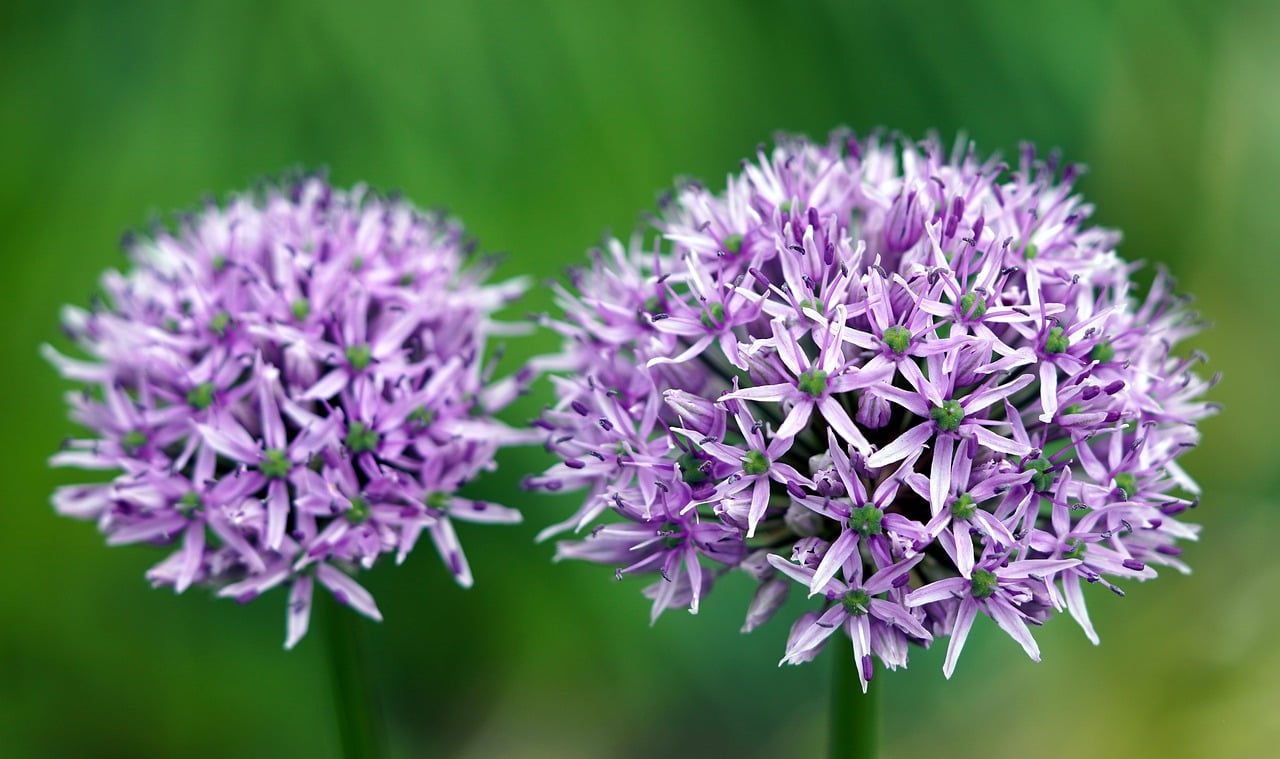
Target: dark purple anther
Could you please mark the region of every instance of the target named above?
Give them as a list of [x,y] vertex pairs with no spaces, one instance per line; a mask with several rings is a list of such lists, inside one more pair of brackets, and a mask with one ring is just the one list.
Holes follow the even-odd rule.
[[963,216],[965,205],[963,197],[957,195],[953,199],[950,215],[946,223],[945,234],[945,238],[954,238],[959,222]]

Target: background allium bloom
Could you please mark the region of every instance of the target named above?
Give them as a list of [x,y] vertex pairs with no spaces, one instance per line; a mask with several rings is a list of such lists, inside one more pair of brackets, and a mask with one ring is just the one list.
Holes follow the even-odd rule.
[[456,223],[358,188],[337,192],[318,177],[207,207],[181,220],[178,230],[126,241],[133,270],[105,274],[103,300],[88,311],[66,308],[63,326],[91,360],[69,359],[46,347],[46,355],[67,378],[83,383],[85,390],[68,395],[73,417],[95,436],[68,442],[53,464],[119,472],[110,482],[64,487],[53,498],[59,513],[96,521],[111,545],[141,542],[175,547],[147,576],[180,592],[200,582],[244,603],[276,585],[289,585],[287,647],[305,635],[315,581],[366,616],[381,619],[371,595],[350,576],[390,553],[402,562],[425,531],[460,585],[473,580],[454,531],[453,520],[512,524],[521,518],[515,510],[457,497],[458,487],[492,465],[496,448],[523,437],[490,418],[522,389],[528,373],[495,382],[484,359],[486,337],[504,329],[491,320],[492,312],[522,292],[520,283],[484,286],[487,267],[464,265],[471,246]]
[[529,484],[541,489],[587,488],[585,503],[574,517],[546,534],[603,521],[582,539],[558,543],[557,556],[615,565],[619,576],[648,573],[654,616],[673,606],[696,611],[717,577],[739,568],[760,584],[743,630],[768,620],[797,585],[814,606],[794,622],[784,661],[807,662],[840,630],[851,639],[864,689],[875,657],[892,669],[906,664],[910,647],[950,636],[944,672],[949,676],[977,615],[989,616],[1035,659],[1039,651],[1028,629],[1065,608],[1096,643],[1082,588],[1156,576],[1153,564],[1185,569],[1177,542],[1195,538],[1198,530],[1175,517],[1195,503],[1196,486],[1175,460],[1198,440],[1195,422],[1213,409],[1198,399],[1210,385],[1191,371],[1198,358],[1177,358],[1172,347],[1197,328],[1162,271],[1143,297],[1129,279],[1136,266],[1116,256],[1117,233],[1085,225],[1092,209],[1070,191],[1077,169],[1024,150],[1016,170],[960,144],[950,158],[934,139],[918,145],[836,135],[825,145],[789,138],[732,177],[720,195],[690,184],[662,207],[655,241],[610,242],[561,294],[565,351],[544,364],[567,372],[554,380],[559,399],[539,420],[560,462]]

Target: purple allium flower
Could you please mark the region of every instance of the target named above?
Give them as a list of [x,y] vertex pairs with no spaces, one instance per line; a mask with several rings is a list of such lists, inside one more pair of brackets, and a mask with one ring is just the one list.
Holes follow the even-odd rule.
[[604,521],[582,539],[559,542],[556,556],[616,565],[619,576],[652,573],[653,616],[678,605],[696,612],[715,580],[736,567],[760,584],[743,630],[767,621],[798,583],[816,606],[795,621],[783,662],[811,660],[839,627],[850,637],[865,689],[875,659],[892,668],[906,665],[909,646],[948,636],[947,677],[977,616],[987,616],[1038,659],[1030,629],[1065,608],[1096,643],[1082,587],[1155,576],[1154,565],[1184,570],[1177,542],[1196,539],[1197,528],[1174,517],[1196,503],[1197,487],[1176,462],[1197,440],[1196,422],[1215,409],[1200,398],[1212,384],[1193,373],[1201,357],[1179,358],[1173,346],[1199,328],[1163,271],[1142,298],[1129,277],[1138,266],[1116,256],[1118,233],[1086,224],[1092,208],[1071,191],[1078,169],[1024,148],[1017,168],[979,157],[963,142],[949,157],[936,139],[914,143],[837,134],[825,145],[790,137],[730,178],[722,194],[689,183],[660,210],[653,239],[610,240],[558,295],[565,316],[549,323],[565,337],[565,351],[540,363],[554,371],[558,401],[538,421],[560,462],[527,484],[542,489],[586,488],[579,513],[543,536]]
[[466,264],[472,245],[455,222],[360,188],[338,192],[318,177],[307,177],[186,216],[176,229],[125,242],[134,267],[128,273],[108,272],[103,280],[104,298],[90,310],[66,308],[63,325],[90,360],[68,358],[45,346],[45,354],[64,376],[84,386],[69,396],[73,417],[94,436],[67,442],[52,464],[118,472],[109,482],[63,487],[53,497],[59,513],[96,521],[111,545],[142,542],[176,547],[146,575],[154,585],[171,585],[178,593],[199,582],[243,603],[279,584],[290,585],[286,647],[295,646],[307,627],[315,579],[341,601],[374,620],[381,616],[370,594],[350,576],[390,552],[401,563],[425,530],[460,585],[473,582],[452,522],[513,523],[521,519],[514,509],[458,497],[458,488],[493,465],[496,448],[528,438],[491,417],[522,391],[530,372],[494,382],[485,339],[511,329],[492,320],[493,311],[522,293],[523,284],[483,285],[488,266]]

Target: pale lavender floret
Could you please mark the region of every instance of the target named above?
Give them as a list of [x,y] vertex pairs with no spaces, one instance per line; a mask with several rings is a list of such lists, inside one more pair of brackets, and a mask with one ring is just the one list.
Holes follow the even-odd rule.
[[523,293],[523,282],[484,285],[489,265],[469,262],[472,245],[456,222],[366,190],[334,191],[323,178],[310,176],[204,208],[182,219],[177,228],[127,240],[132,270],[103,276],[103,298],[90,310],[66,308],[63,326],[88,359],[69,358],[46,346],[43,352],[63,375],[85,386],[68,397],[73,416],[92,436],[67,442],[52,464],[119,471],[109,483],[61,487],[52,499],[59,513],[96,521],[111,545],[144,542],[177,548],[146,574],[152,583],[182,592],[196,582],[214,587],[219,595],[246,602],[278,585],[289,585],[286,646],[292,648],[306,632],[315,581],[365,617],[382,619],[372,596],[352,577],[390,553],[401,563],[426,531],[453,577],[466,587],[473,579],[452,522],[513,523],[521,520],[516,510],[458,497],[457,489],[492,466],[497,448],[531,439],[491,417],[524,390],[534,369],[494,381],[485,342],[513,329],[492,319],[494,311]]
[[[537,422],[560,463],[527,484],[543,490],[586,489],[579,512],[543,534],[596,527],[581,539],[559,542],[556,555],[614,565],[624,576],[649,571],[660,576],[645,592],[662,608],[703,603],[715,577],[736,566],[759,584],[742,629],[751,631],[780,610],[788,582],[802,584],[816,606],[794,623],[784,662],[807,662],[839,628],[849,635],[865,687],[875,657],[888,667],[905,666],[910,647],[949,637],[945,672],[949,677],[975,618],[986,615],[1037,658],[1030,627],[1065,609],[1096,643],[1082,588],[1150,578],[1160,565],[1186,570],[1178,543],[1197,538],[1198,527],[1179,521],[1199,492],[1176,459],[1198,441],[1196,422],[1216,409],[1201,398],[1213,383],[1194,373],[1203,356],[1179,357],[1173,347],[1200,327],[1163,271],[1143,298],[1129,278],[1137,267],[1117,257],[1118,233],[1086,224],[1092,210],[1071,188],[1078,170],[1024,148],[1015,167],[979,156],[963,141],[949,156],[935,138],[916,142],[837,133],[825,145],[789,136],[729,177],[724,192],[686,184],[659,210],[653,236],[609,241],[558,293],[563,316],[545,321],[565,338],[564,352],[535,362],[552,371],[557,400]],[[669,519],[683,534],[710,528],[719,540],[659,548],[658,533]],[[716,572],[688,571],[701,561]]]

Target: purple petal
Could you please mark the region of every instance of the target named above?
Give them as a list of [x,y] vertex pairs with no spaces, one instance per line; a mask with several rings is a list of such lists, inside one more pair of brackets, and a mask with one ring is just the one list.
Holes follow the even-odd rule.
[[459,585],[465,588],[471,587],[473,583],[473,578],[468,564],[450,520],[446,518],[441,518],[428,527],[430,535],[446,567],[455,578]]
[[961,401],[965,414],[969,415],[986,408],[997,401],[1007,398],[1030,384],[1034,379],[1030,374],[1024,374],[1007,383],[976,392]]
[[146,518],[112,532],[107,540],[107,545],[119,545],[161,539],[167,542],[184,529],[187,524],[187,518],[180,515],[174,515]]
[[906,596],[904,604],[908,607],[915,607],[938,601],[956,597],[967,592],[969,584],[969,579],[961,577],[953,577],[935,581],[913,591]]
[[913,392],[882,383],[871,388],[871,392],[910,411],[917,416],[924,418],[930,418],[930,407],[919,395]]
[[806,586],[811,586],[815,570],[809,567],[796,564],[777,554],[770,553],[767,558],[770,565],[800,583]]
[[873,454],[867,458],[867,467],[878,468],[894,463],[922,450],[925,443],[934,435],[934,423],[930,420],[917,425],[901,435],[888,445]]
[[794,388],[790,383],[779,383],[740,389],[720,396],[720,400],[739,399],[757,401],[781,401],[793,396]]
[[965,431],[971,434],[980,444],[989,449],[1020,457],[1028,455],[1032,449],[1029,445],[1025,445],[996,434],[986,428],[976,424],[970,424],[963,427]]
[[1050,577],[1059,572],[1079,565],[1080,561],[1076,559],[1033,559],[1016,561],[1001,569],[997,573],[1001,578],[1014,579],[1024,579],[1034,575],[1040,577]]
[[752,497],[748,517],[748,525],[747,538],[754,537],[756,527],[764,516],[770,499],[770,482],[768,478],[761,477],[757,479],[752,491]]
[[843,529],[840,535],[831,545],[817,568],[809,585],[809,597],[828,590],[828,585],[852,553],[857,549],[859,533],[849,529]]
[[266,546],[272,551],[279,550],[283,541],[286,524],[290,509],[290,502],[287,488],[282,480],[273,480],[268,484]]
[[1064,577],[1062,583],[1062,589],[1068,611],[1080,626],[1090,641],[1095,645],[1099,645],[1100,639],[1090,619],[1082,591],[1081,580],[1077,577]]
[[818,402],[818,407],[829,424],[840,436],[857,450],[864,455],[870,451],[870,444],[858,428],[840,403],[828,395]]
[[376,621],[382,621],[382,617],[370,593],[348,575],[326,563],[322,563],[317,566],[316,577],[321,583],[327,587],[339,603],[349,606],[365,616]]
[[452,518],[474,523],[497,524],[517,524],[522,522],[522,515],[518,510],[503,506],[494,503],[460,498],[452,498],[449,513]]
[[791,335],[782,320],[775,319],[772,323],[774,342],[782,362],[793,375],[799,375],[805,372],[809,367],[809,360],[797,342]]
[[646,365],[649,368],[662,365],[681,364],[699,355],[706,350],[715,339],[715,335],[704,335],[683,352],[673,357],[660,356],[649,359]]
[[1042,422],[1050,423],[1057,412],[1058,407],[1057,382],[1057,368],[1052,362],[1046,361],[1040,365],[1039,373],[1041,385],[1040,394],[1043,411],[1039,418]]
[[1001,628],[1020,644],[1031,659],[1038,662],[1040,658],[1038,646],[1022,618],[1018,612],[997,596],[993,596],[986,603],[987,612]]
[[290,576],[291,572],[288,563],[277,563],[271,571],[253,575],[239,582],[224,587],[218,591],[218,596],[234,598],[238,603],[245,603],[255,598],[284,581]]
[[195,426],[207,443],[220,454],[236,461],[254,466],[261,461],[261,449],[259,445],[240,424],[227,416],[218,420],[218,426],[216,427],[197,422]]
[[806,427],[815,406],[814,400],[801,400],[796,403],[775,433],[777,437],[789,438],[793,437]]
[[182,552],[182,562],[174,586],[175,592],[182,593],[192,584],[201,568],[204,556],[205,536],[205,525],[201,522],[193,522],[185,531]]
[[934,447],[930,476],[930,500],[931,514],[936,515],[946,508],[946,501],[950,494],[951,486],[951,472],[953,464],[954,438],[950,435],[939,435]]
[[889,590],[900,577],[907,573],[925,558],[925,554],[921,553],[892,565],[879,570],[863,584],[863,589],[871,595],[878,595]]
[[286,625],[287,631],[285,649],[293,649],[306,633],[308,628],[313,594],[313,581],[309,575],[303,575],[296,578],[291,587],[286,614]]
[[892,624],[913,637],[921,639],[927,643],[932,640],[932,636],[908,610],[893,602],[873,597],[870,601],[869,611],[873,615]]
[[977,603],[969,598],[964,598],[960,604],[950,635],[943,671],[945,678],[950,679],[955,669],[960,654],[964,646],[978,610]]
[[349,376],[345,367],[333,370],[323,377],[301,395],[300,400],[308,401],[313,400],[328,400],[337,394],[349,384]]
[[814,648],[821,644],[836,631],[848,615],[838,603],[826,611],[816,620],[788,643],[786,654],[788,658],[793,658],[797,655]]

